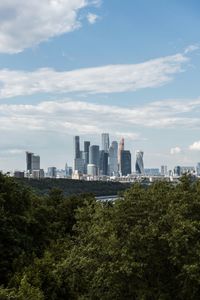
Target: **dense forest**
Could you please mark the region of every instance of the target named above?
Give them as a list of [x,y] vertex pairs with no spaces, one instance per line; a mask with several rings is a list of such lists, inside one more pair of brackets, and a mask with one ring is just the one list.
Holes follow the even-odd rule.
[[61,189],[66,196],[73,195],[73,194],[92,193],[96,196],[116,195],[120,192],[125,191],[129,186],[130,188],[130,183],[124,183],[107,181],[91,181],[79,180],[65,179],[61,179],[45,178],[41,180],[23,178],[25,179],[16,179],[22,184],[32,187],[37,194],[43,195],[48,193],[54,188]]
[[183,177],[177,187],[165,182],[154,183],[147,189],[136,183],[124,192],[124,197],[114,202],[97,202],[92,194],[83,194],[75,196],[65,196],[60,189],[51,189],[48,195],[40,196],[14,179],[0,175],[0,300],[42,300],[71,299],[78,300],[89,299],[100,300],[121,299],[158,300],[183,299],[192,300],[199,299],[200,291],[200,182],[191,183],[190,177]]

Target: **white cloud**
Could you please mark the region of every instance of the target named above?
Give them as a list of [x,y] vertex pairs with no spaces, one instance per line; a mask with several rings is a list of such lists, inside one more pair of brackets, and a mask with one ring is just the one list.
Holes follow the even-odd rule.
[[178,147],[171,148],[170,150],[170,154],[173,155],[181,153],[181,148],[177,146]]
[[187,47],[186,48],[184,51],[185,55],[186,54],[193,52],[197,50],[199,50],[200,46],[198,45],[190,45]]
[[124,65],[109,65],[100,67],[83,69],[63,72],[58,72],[49,68],[37,70],[33,72],[18,71],[14,71],[6,69],[0,70],[0,98],[7,98],[11,97],[36,94],[37,93],[58,93],[81,92],[97,94],[98,93],[115,93],[133,91],[145,88],[159,87],[167,83],[173,79],[173,75],[182,71],[182,65],[189,60],[188,58],[181,54],[176,54],[176,55],[154,59],[144,62],[144,63]]
[[[69,132],[69,134],[94,134],[103,132],[109,128],[110,132],[116,136],[123,136],[129,139],[141,139],[139,133],[135,131],[136,126],[142,128],[154,128],[158,129],[167,128],[200,128],[200,122],[199,118],[191,117],[191,112],[197,112],[200,108],[200,99],[194,100],[177,100],[175,101],[169,100],[153,102],[146,105],[127,107],[112,105],[103,105],[67,99],[59,101],[46,101],[35,105],[23,104],[19,105],[7,104],[0,104],[0,127],[2,131],[16,131],[25,130],[57,132]],[[178,151],[176,147],[171,151],[174,153]]]
[[200,141],[197,141],[195,142],[191,145],[189,147],[190,150],[195,151],[200,151]]
[[[165,131],[174,128],[181,131],[186,128],[194,132],[193,127],[200,129],[200,120],[193,117],[193,112],[197,113],[200,108],[200,99],[190,99],[168,100],[158,101],[143,105],[128,107],[112,105],[103,105],[68,99],[63,100],[51,101],[46,101],[36,104],[0,104],[0,138],[1,142],[0,149],[0,156],[3,156],[1,163],[0,169],[10,167],[20,168],[25,163],[24,150],[29,150],[41,154],[43,163],[46,167],[57,162],[61,164],[67,160],[72,161],[73,146],[72,139],[72,135],[81,135],[83,140],[86,138],[98,144],[101,133],[109,131],[112,139],[119,140],[122,136],[125,137],[127,149],[133,149],[143,147],[148,145],[153,153],[160,150],[160,144],[155,145],[155,151],[152,148],[152,141],[145,138],[158,133],[163,134],[165,140]],[[169,165],[187,163],[184,159],[184,152],[179,145],[170,150],[172,154],[178,154],[173,156],[168,153],[165,158],[165,152],[157,161],[161,164],[169,162]],[[198,157],[194,158],[196,153],[190,152],[190,161],[198,161]],[[150,165],[154,162],[152,154],[148,159]],[[147,147],[144,150],[147,155]],[[166,152],[168,147],[166,143]]]
[[87,18],[88,22],[91,24],[95,24],[96,22],[99,18],[99,16],[95,14],[92,13],[88,13]]
[[31,47],[56,36],[75,30],[81,26],[78,16],[79,11],[83,8],[87,6],[96,4],[101,1],[83,0],[35,0],[31,1],[25,0],[0,0],[0,52],[7,53],[17,53],[22,51],[26,48]]

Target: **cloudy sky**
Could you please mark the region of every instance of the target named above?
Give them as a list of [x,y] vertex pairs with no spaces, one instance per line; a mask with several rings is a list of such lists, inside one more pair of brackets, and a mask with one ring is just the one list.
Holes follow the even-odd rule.
[[64,169],[65,162],[72,166],[73,154],[73,135],[80,135],[82,141],[88,139],[94,144],[100,144],[100,133],[109,132],[112,141],[125,137],[125,147],[131,150],[134,164],[135,150],[140,149],[144,150],[144,162],[146,167],[160,167],[163,163],[171,168],[177,165],[196,165],[200,160],[200,21],[200,0],[151,0],[41,0],[0,0],[0,170],[25,169],[25,151],[31,151],[41,155],[41,167],[55,166]]

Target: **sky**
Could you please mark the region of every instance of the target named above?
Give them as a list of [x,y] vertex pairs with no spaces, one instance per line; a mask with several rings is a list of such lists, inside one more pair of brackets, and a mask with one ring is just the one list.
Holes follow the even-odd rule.
[[25,170],[25,151],[30,151],[40,155],[42,168],[53,166],[64,168],[66,161],[69,165],[73,165],[73,135],[80,135],[82,146],[84,140],[90,140],[92,144],[101,144],[101,132],[109,132],[111,141],[125,138],[125,148],[132,151],[132,162],[134,171],[135,150],[144,150],[144,164],[147,168],[165,165],[172,169],[175,165],[194,166],[200,161],[200,6],[199,0],[85,0],[0,0],[0,170]]

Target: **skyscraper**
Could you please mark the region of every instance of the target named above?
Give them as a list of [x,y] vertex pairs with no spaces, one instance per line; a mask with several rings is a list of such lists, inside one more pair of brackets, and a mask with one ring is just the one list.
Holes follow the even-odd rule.
[[31,174],[33,170],[40,170],[40,156],[36,155],[33,154],[35,153],[30,152],[26,152],[26,167],[27,171]]
[[118,173],[118,143],[115,141],[114,140],[111,144],[110,148],[109,149],[109,175],[112,176],[114,175],[115,177]]
[[75,136],[74,139],[74,156],[75,160],[76,158],[80,158],[80,137],[79,136]]
[[32,170],[40,170],[40,156],[36,155],[33,154],[32,157]]
[[109,139],[109,134],[107,133],[102,133],[101,138],[102,136],[102,150],[105,150],[103,151],[108,152],[109,150],[109,144],[110,146]]
[[123,150],[124,152],[124,139],[123,137],[120,141],[118,151],[118,158],[119,172],[122,173],[121,168],[121,154]]
[[166,165],[162,165],[161,168],[161,174],[162,176],[166,176],[168,172],[167,171],[167,166]]
[[57,174],[57,168],[55,167],[48,167],[48,169],[47,173],[48,177],[52,178],[56,178]]
[[81,158],[75,158],[74,161],[74,172],[77,171],[78,171],[78,173],[84,174],[85,172],[85,160]]
[[97,145],[91,145],[89,149],[89,163],[92,164],[96,165],[97,168],[99,168],[99,146]]
[[108,175],[108,153],[106,151],[102,150],[100,152],[100,175]]
[[84,141],[84,151],[86,154],[86,164],[89,164],[89,153],[90,141]]
[[122,176],[128,176],[126,175],[131,174],[131,154],[129,150],[121,150],[120,160],[121,158],[120,164],[121,168],[120,172]]
[[31,152],[26,152],[26,170],[31,173],[32,171],[32,159],[33,153]]
[[136,153],[136,162],[135,167],[136,173],[140,174],[144,174],[144,169],[143,156],[144,152],[140,150],[137,150]]

